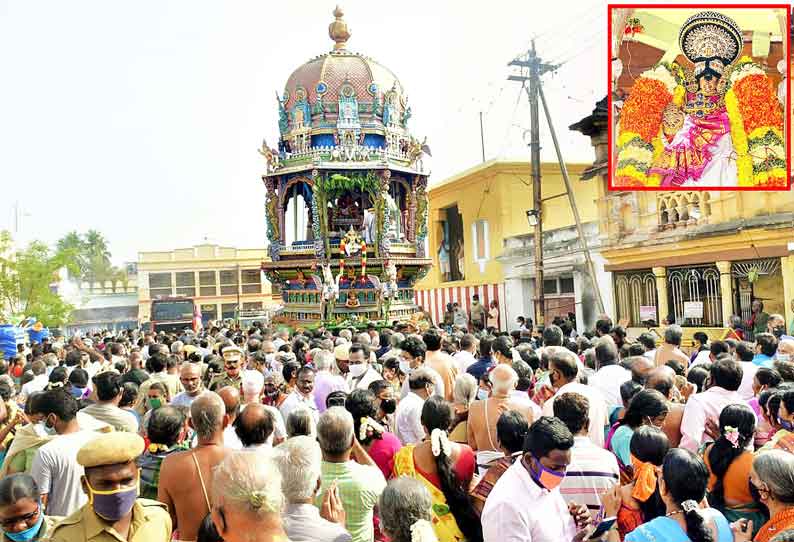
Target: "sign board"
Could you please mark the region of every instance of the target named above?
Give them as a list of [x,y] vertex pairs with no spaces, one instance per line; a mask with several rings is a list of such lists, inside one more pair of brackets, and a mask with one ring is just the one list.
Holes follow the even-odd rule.
[[642,306],[642,304],[639,308],[640,316],[640,321],[643,322],[650,320],[656,320],[656,316],[657,308],[656,306]]
[[694,318],[699,319],[703,318],[703,302],[684,302],[684,318]]

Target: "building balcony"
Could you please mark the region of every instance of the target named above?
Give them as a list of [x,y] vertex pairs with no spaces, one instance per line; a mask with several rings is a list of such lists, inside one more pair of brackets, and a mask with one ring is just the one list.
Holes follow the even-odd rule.
[[657,212],[657,227],[659,231],[696,226],[708,223],[711,215],[711,204],[709,192],[700,191],[691,191],[687,192],[668,192],[656,194]]

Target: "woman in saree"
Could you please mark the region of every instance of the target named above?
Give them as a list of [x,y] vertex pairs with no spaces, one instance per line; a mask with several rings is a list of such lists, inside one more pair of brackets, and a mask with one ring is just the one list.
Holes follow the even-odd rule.
[[667,402],[663,395],[658,391],[645,389],[637,393],[630,401],[622,419],[618,421],[618,427],[611,435],[606,447],[616,455],[621,472],[621,483],[628,483],[631,479],[631,464],[630,442],[636,429],[645,425],[651,425],[661,429],[669,410]]
[[420,444],[404,446],[396,453],[394,463],[394,477],[409,476],[422,482],[430,493],[432,500],[433,527],[439,542],[482,542],[482,528],[468,493],[475,467],[474,453],[469,446],[451,442],[446,435],[454,418],[452,405],[435,395],[425,401],[421,414],[421,422],[428,437]]
[[665,457],[659,482],[659,490],[664,506],[664,513],[652,520],[640,526],[625,537],[626,542],[734,542],[730,524],[718,510],[711,508],[702,508],[700,504],[705,496],[708,478],[708,471],[702,460],[696,455],[685,449],[677,448],[670,451]]
[[752,452],[747,450],[747,446],[752,444],[755,431],[755,417],[751,408],[743,404],[733,404],[724,408],[719,417],[720,436],[712,443],[707,444],[703,450],[703,458],[710,474],[708,484],[708,500],[711,506],[720,511],[731,523],[742,518],[752,520],[757,530],[766,518],[760,507],[751,494],[749,481],[753,458]]
[[769,511],[770,519],[760,527],[754,537],[750,538],[755,527],[750,520],[741,520],[734,525],[734,542],[769,542],[773,540],[780,540],[779,535],[784,531],[794,528],[794,455],[779,449],[759,454],[754,458],[750,477],[750,481],[759,500]]
[[658,481],[659,470],[670,447],[667,436],[660,429],[650,426],[640,426],[633,434],[630,445],[631,461],[633,468],[633,480],[620,488],[620,505],[617,515],[617,523],[620,539],[643,523],[665,514],[665,506],[660,494]]

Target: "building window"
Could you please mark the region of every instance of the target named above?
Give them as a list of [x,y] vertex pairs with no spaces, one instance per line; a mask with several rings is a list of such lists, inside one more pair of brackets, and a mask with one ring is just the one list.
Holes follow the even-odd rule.
[[199,271],[199,290],[201,296],[217,296],[217,279],[215,271]]
[[480,265],[480,272],[484,272],[485,263],[490,259],[488,222],[485,220],[476,220],[472,225],[474,261]]
[[238,293],[237,270],[223,270],[219,272],[220,284],[220,291],[221,295],[235,295]]
[[655,277],[650,269],[614,274],[614,288],[618,322],[621,322],[627,326],[634,327],[642,326],[645,321],[652,320],[659,323],[657,305]]
[[262,292],[261,279],[260,280],[261,272],[259,269],[246,269],[241,272],[242,294],[259,294]]
[[245,311],[262,310],[262,302],[247,302],[243,303],[243,310]]
[[574,294],[574,281],[573,277],[560,277],[559,282],[560,294]]
[[170,272],[166,273],[149,273],[149,282],[150,298],[168,297],[172,295],[172,276]]
[[191,297],[195,296],[195,273],[191,271],[189,272],[179,272],[175,273],[176,289],[176,295]]
[[669,285],[668,290],[668,299],[671,315],[664,315],[673,318],[675,323],[684,326],[722,327],[722,307],[719,270],[714,266],[668,269],[667,276]]
[[229,304],[222,304],[221,307],[222,315],[222,319],[236,319],[236,310],[237,306],[236,303],[231,303]]
[[544,279],[543,286],[544,294],[549,295],[554,295],[558,294],[557,279],[556,278],[552,279]]

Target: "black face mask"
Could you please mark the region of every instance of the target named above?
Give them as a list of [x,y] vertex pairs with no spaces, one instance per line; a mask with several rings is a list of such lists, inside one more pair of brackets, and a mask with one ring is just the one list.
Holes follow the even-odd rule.
[[783,326],[778,326],[774,328],[772,332],[774,336],[778,339],[780,339],[785,333],[785,327]]
[[393,399],[386,399],[381,401],[381,409],[384,413],[388,415],[393,414],[396,410],[396,401]]

